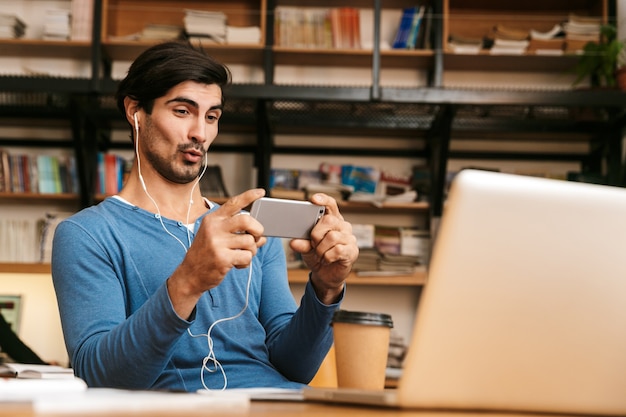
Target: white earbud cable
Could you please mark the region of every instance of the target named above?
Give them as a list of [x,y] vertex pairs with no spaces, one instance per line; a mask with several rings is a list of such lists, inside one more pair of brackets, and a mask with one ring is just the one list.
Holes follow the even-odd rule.
[[[206,357],[203,358],[200,376],[203,387],[210,392],[211,390],[206,384],[204,377],[204,371],[212,373],[219,369],[223,377],[224,384],[221,390],[226,390],[228,383],[227,376],[213,349],[213,340],[211,337],[211,332],[218,323],[236,319],[244,313],[248,307],[252,273],[252,266],[249,266],[249,271],[246,289],[246,294],[245,303],[240,312],[233,316],[219,319],[212,323],[208,329],[206,334],[194,335],[188,327],[187,332],[192,338],[201,337],[206,337],[209,351]],[[148,191],[141,172],[141,163],[138,144],[139,140],[139,128],[136,114],[135,112],[134,117],[136,138],[135,136],[135,149],[138,167],[138,175],[144,191],[155,207],[157,212],[157,216],[164,231],[180,243],[186,253],[188,249],[183,242],[168,230],[163,221],[158,205]],[[205,151],[205,161],[203,169],[194,184],[191,190],[188,207],[186,221],[187,226],[189,223],[190,213],[193,202],[193,193],[207,169],[207,154]],[[191,232],[189,227],[186,227],[189,247],[191,244]],[[210,361],[214,367],[207,365]]]

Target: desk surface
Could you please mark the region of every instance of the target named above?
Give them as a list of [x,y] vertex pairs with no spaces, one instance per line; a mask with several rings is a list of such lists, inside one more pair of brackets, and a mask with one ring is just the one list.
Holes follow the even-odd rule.
[[[207,410],[200,410],[196,412],[185,412],[185,417],[200,416],[210,417],[215,416],[226,416],[233,417],[238,416],[261,417],[291,416],[304,417],[345,417],[349,416],[362,417],[383,417],[394,416],[419,417],[553,417],[536,414],[497,413],[491,412],[487,413],[477,412],[459,412],[404,410],[369,407],[333,405],[321,403],[307,402],[275,401],[252,401],[248,411],[240,413],[230,411],[218,412]],[[3,404],[0,410],[0,417],[16,417],[51,416],[54,414],[37,414],[27,405],[11,405]],[[131,417],[152,416],[180,417],[180,413],[172,413],[168,412],[158,413],[152,412],[104,413],[93,413],[81,414],[81,417],[90,415],[97,416]]]

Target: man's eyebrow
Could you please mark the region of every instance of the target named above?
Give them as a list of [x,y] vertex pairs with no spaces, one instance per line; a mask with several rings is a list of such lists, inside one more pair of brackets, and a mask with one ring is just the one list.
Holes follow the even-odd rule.
[[[199,106],[197,102],[188,98],[184,97],[176,97],[166,101],[166,104],[175,103],[184,103],[189,105],[195,108],[199,108]],[[221,102],[220,104],[212,106],[209,110],[221,110],[223,109],[223,105]]]

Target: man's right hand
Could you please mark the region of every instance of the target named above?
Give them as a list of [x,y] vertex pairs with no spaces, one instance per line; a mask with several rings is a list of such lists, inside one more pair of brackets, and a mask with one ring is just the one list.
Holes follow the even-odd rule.
[[168,291],[175,311],[183,318],[189,317],[202,293],[219,285],[227,273],[233,268],[246,268],[250,265],[259,248],[266,243],[266,239],[263,235],[263,226],[254,218],[242,210],[266,194],[263,189],[251,189],[231,198],[216,210],[206,215],[203,219],[192,244],[181,264],[168,280]]

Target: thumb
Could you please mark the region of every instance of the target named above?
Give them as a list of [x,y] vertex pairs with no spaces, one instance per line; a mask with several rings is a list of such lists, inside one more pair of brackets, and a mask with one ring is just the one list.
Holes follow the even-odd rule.
[[225,217],[230,217],[240,212],[251,204],[256,200],[264,196],[265,194],[265,190],[261,188],[254,188],[256,189],[251,189],[230,198],[222,205],[217,209],[215,213],[219,213]]

